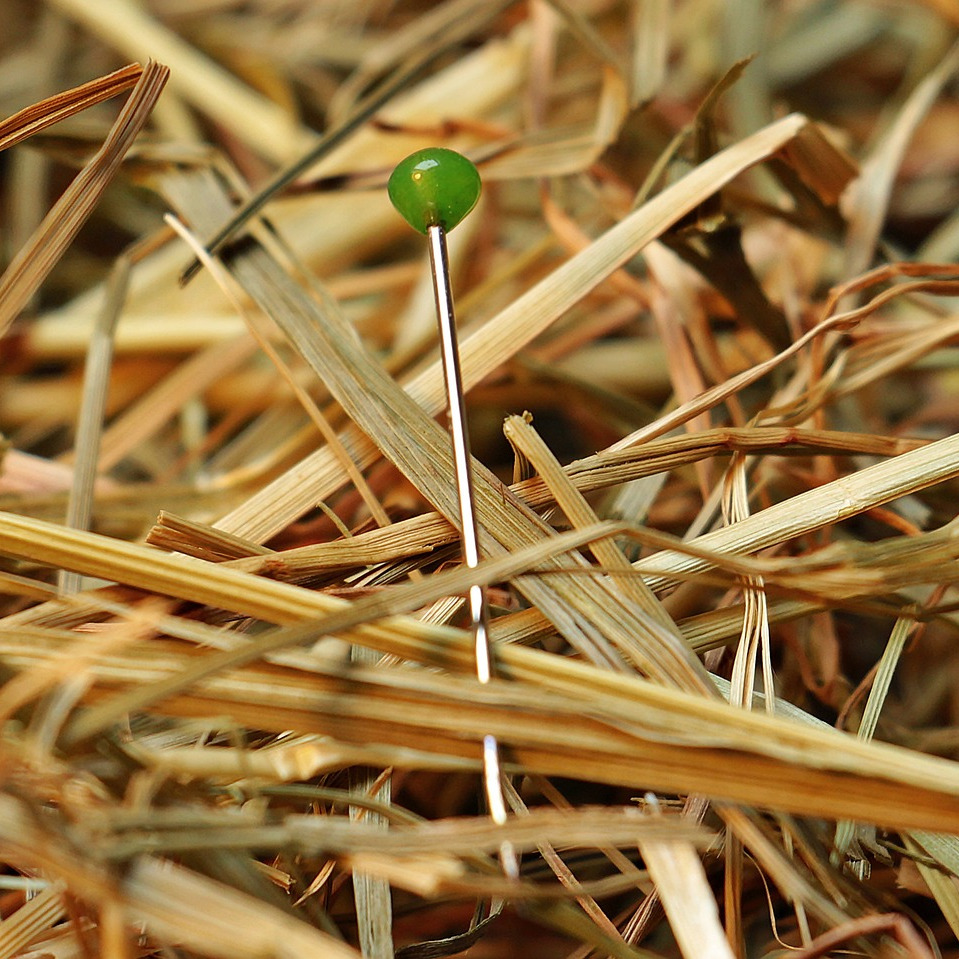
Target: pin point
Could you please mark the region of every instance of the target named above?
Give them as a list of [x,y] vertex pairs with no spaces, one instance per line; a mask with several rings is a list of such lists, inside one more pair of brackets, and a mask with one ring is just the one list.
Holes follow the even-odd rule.
[[[480,558],[463,387],[450,283],[446,236],[475,206],[481,191],[480,175],[472,162],[457,152],[443,148],[428,148],[414,153],[399,163],[389,179],[388,192],[394,207],[414,229],[427,236],[440,337],[441,353],[447,394],[456,484],[461,524],[464,562],[468,568],[476,568]],[[477,677],[483,685],[493,678],[493,663],[488,631],[488,614],[485,588],[477,584],[470,588],[468,595]],[[484,789],[491,818],[499,825],[506,824],[507,812],[501,777],[499,745],[495,735],[485,735],[483,741],[483,771]],[[508,878],[518,878],[518,861],[511,843],[505,842],[500,847],[501,865]]]

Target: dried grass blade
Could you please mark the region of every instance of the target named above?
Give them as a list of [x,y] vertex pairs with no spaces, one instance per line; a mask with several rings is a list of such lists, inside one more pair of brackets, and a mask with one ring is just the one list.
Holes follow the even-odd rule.
[[[246,588],[240,583],[258,582],[257,592],[264,587],[277,598],[282,594],[288,602],[295,595],[288,592],[296,587],[254,579],[213,564],[197,565],[197,561],[165,554],[158,551],[96,534],[70,530],[58,525],[2,513],[0,519],[0,551],[37,561],[118,582],[124,581],[151,591],[190,599],[219,608],[234,606]],[[307,616],[326,606],[321,595],[297,589],[301,611]],[[268,602],[271,612],[258,602],[249,605],[241,600],[246,615],[262,616],[268,620],[280,610],[274,602]],[[292,606],[279,616],[286,622],[296,618]]]
[[[744,598],[744,614],[740,639],[736,652],[731,677],[730,703],[748,708],[752,705],[757,657],[761,657],[763,684],[767,711],[775,712],[775,696],[772,672],[767,602],[764,588],[765,582],[762,576],[741,576]],[[723,512],[728,524],[741,521],[750,515],[745,465],[743,454],[735,454],[723,482]]]
[[[451,757],[468,758],[478,768],[482,735],[495,733],[518,769],[672,792],[694,792],[725,800],[828,818],[848,818],[896,827],[959,831],[959,765],[892,746],[859,743],[851,737],[672,690],[533,651],[509,648],[502,650],[503,671],[514,680],[489,691],[473,680],[434,675],[421,670],[349,672],[348,694],[344,692],[344,672],[302,652],[304,671],[273,665],[207,678],[195,691],[172,696],[159,708],[168,715],[229,716],[248,727],[327,735],[348,742],[399,746],[394,762],[404,765],[419,753],[435,754],[443,769]],[[193,657],[184,662],[182,648],[151,642],[149,660],[133,651],[116,650],[105,673],[91,666],[100,683],[142,684],[178,679]],[[365,641],[400,654],[409,649],[423,662],[453,666],[463,674],[472,668],[468,635],[458,631],[430,629],[443,645],[430,648],[426,632],[404,645],[390,621],[359,633]],[[35,643],[26,646],[15,636],[3,644],[4,657],[23,666],[45,654]],[[69,729],[65,742],[83,734],[84,715]]]
[[[950,436],[891,460],[881,462],[767,508],[740,522],[701,536],[688,545],[729,553],[752,552],[790,539],[826,525],[834,524],[873,507],[959,476],[959,436]],[[664,585],[673,570],[684,575],[707,569],[709,564],[671,550],[665,550],[637,563],[636,569],[654,572],[650,584],[654,590]]]
[[[930,834],[917,831],[902,837],[905,847],[915,858],[916,867],[932,893],[954,935],[959,939],[959,841],[956,836]],[[924,861],[928,857],[939,866]]]
[[109,183],[118,170],[125,154],[148,118],[169,76],[169,68],[151,61],[147,65],[101,147],[52,208],[24,248],[16,255],[0,279],[0,333],[6,330],[46,277],[91,213]]
[[[92,513],[98,457],[113,354],[113,337],[127,291],[131,262],[128,255],[117,260],[108,282],[108,290],[102,311],[94,328],[84,370],[84,384],[76,430],[74,476],[67,507],[66,526],[76,529],[88,529]],[[58,588],[65,593],[77,592],[80,586],[80,577],[73,572],[61,571]]]
[[[364,959],[394,959],[392,895],[389,880],[354,867],[352,881],[359,942]],[[376,796],[384,805],[389,805],[392,795],[391,770],[378,774],[375,770],[365,766],[351,771],[349,792],[363,800]],[[352,804],[348,813],[353,823],[362,819],[371,827],[384,832],[389,828],[389,817]],[[361,646],[352,646],[350,661],[375,665],[379,660],[379,654]]]
[[301,959],[309,954],[331,959],[361,959],[361,954],[346,944],[318,930],[271,905],[177,865],[150,857],[139,857],[121,885],[120,896],[130,921],[143,922],[151,935],[168,945],[187,949],[218,959]]
[[[744,601],[744,611],[740,639],[736,649],[731,676],[729,703],[744,708],[752,708],[756,659],[761,653],[766,710],[772,715],[775,711],[775,689],[772,676],[768,614],[763,578],[750,576],[741,578]],[[744,849],[739,839],[732,830],[727,836],[724,851],[724,922],[728,942],[741,958],[745,953],[745,936],[743,924],[743,881]],[[723,481],[723,515],[727,522],[737,522],[749,516],[749,502],[744,455],[738,452],[733,457]]]
[[[138,744],[128,744],[124,750],[135,760],[165,775],[172,775],[187,781],[199,779],[241,784],[252,779],[265,783],[301,782],[324,774],[346,770],[352,767],[382,767],[392,765],[398,755],[404,755],[403,768],[428,768],[465,771],[473,767],[467,760],[453,759],[446,763],[438,763],[435,756],[424,752],[405,751],[392,746],[381,747],[374,744],[362,746],[344,744],[323,736],[303,736],[288,745],[252,749],[194,746],[151,749]],[[395,808],[367,796],[344,794],[342,798],[350,802],[351,808],[375,810],[383,815],[399,816]]]
[[9,148],[54,124],[133,87],[144,71],[139,64],[129,64],[119,70],[43,100],[20,111],[0,123],[0,151]]
[[[872,739],[895,671],[907,640],[915,625],[911,620],[900,618],[896,622],[890,635],[885,649],[877,666],[857,734],[860,741],[868,741]],[[833,846],[833,856],[836,861],[842,861],[855,836],[856,824],[849,821],[841,821],[837,826]]]
[[[352,879],[360,945],[365,959],[392,959],[394,954],[392,897],[389,879],[366,872],[359,866],[354,868]],[[362,795],[364,786],[359,786]]]
[[862,167],[862,172],[845,201],[848,226],[844,248],[845,252],[844,275],[850,277],[860,274],[870,264],[888,207],[896,173],[900,166],[908,143],[944,86],[959,67],[959,41],[951,47],[942,60],[913,90],[900,110],[891,126]]
[[669,51],[671,6],[667,0],[649,0],[633,8],[631,29],[630,102],[635,106],[651,101],[659,92],[665,80]]
[[275,551],[208,526],[162,510],[156,523],[147,538],[148,543],[171,552],[179,552],[214,562],[226,561],[252,557],[270,557],[276,555]]
[[199,826],[204,829],[211,849],[231,849],[287,847],[307,855],[379,853],[397,859],[431,855],[455,857],[470,861],[495,852],[504,836],[523,851],[534,850],[541,839],[563,849],[590,849],[605,840],[614,847],[630,846],[638,841],[674,839],[704,848],[715,837],[709,830],[676,815],[646,818],[633,807],[585,807],[574,810],[534,809],[528,815],[512,817],[504,825],[492,824],[487,817],[465,816],[438,821],[397,821],[387,833],[365,821],[355,821],[344,816],[286,815],[272,823],[243,813],[229,817],[201,813],[165,824],[161,820],[154,834],[141,816],[118,816],[102,844],[104,858],[120,862],[149,847],[167,852],[183,852],[197,844]]
[[41,602],[56,596],[57,592],[55,588],[24,576],[4,572],[0,574],[0,593],[13,596],[18,596]]
[[668,841],[640,842],[640,850],[664,907],[674,935],[685,959],[734,959],[734,955],[726,938],[718,914],[718,909],[700,859],[692,846],[686,842]]
[[52,0],[52,5],[117,49],[138,58],[146,53],[168,63],[173,71],[173,88],[212,119],[225,125],[235,137],[260,154],[276,161],[286,161],[313,140],[312,135],[303,129],[285,109],[253,90],[163,25],[146,11],[119,0],[100,0],[93,4],[80,0]]
[[60,883],[54,883],[29,900],[12,915],[5,918],[0,927],[0,959],[8,959],[26,950],[40,934],[49,930],[62,920],[66,914],[63,898],[64,886]]
[[[638,651],[643,671],[661,682],[712,695],[713,688],[702,666],[683,641],[674,623],[642,580],[631,576],[613,578],[612,589],[621,592],[636,605],[642,615],[635,617],[634,643],[629,648],[634,658]],[[506,418],[503,429],[508,440],[536,469],[574,528],[587,528],[596,524],[598,519],[586,500],[570,481],[546,445],[524,418],[516,416]],[[630,563],[614,541],[604,538],[595,542],[591,550],[606,572],[623,574],[633,572]]]
[[877,668],[857,735],[859,739],[867,741],[873,738],[880,714],[889,690],[894,673],[909,637],[916,625],[910,619],[900,619],[895,624]]

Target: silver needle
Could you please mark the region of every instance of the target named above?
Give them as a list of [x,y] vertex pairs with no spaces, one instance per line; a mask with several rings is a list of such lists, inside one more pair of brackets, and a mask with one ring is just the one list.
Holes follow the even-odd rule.
[[[414,229],[427,235],[436,304],[448,406],[457,495],[461,524],[464,561],[468,568],[475,569],[480,560],[471,459],[460,362],[450,284],[445,232],[457,225],[475,206],[481,191],[480,175],[475,166],[464,156],[446,148],[435,147],[418,151],[400,162],[390,177],[387,189],[393,205]],[[467,595],[473,637],[476,673],[480,684],[490,684],[494,671],[488,628],[487,598],[484,586],[474,582]],[[493,734],[483,736],[483,784],[490,816],[497,825],[504,825],[508,820],[502,777],[499,743]],[[519,877],[518,857],[511,843],[505,840],[500,845],[500,860],[505,875],[512,880]]]
[[[429,225],[427,232],[440,338],[441,352],[449,410],[449,420],[462,533],[462,546],[466,567],[475,568],[479,563],[479,540],[472,478],[471,457],[453,304],[450,290],[449,271],[445,232],[442,225]],[[468,601],[477,677],[481,684],[488,684],[493,676],[493,662],[489,636],[486,591],[484,586],[475,583],[468,591]],[[483,737],[483,779],[490,816],[499,825],[506,824],[507,812],[502,782],[499,745],[495,735],[488,734]],[[512,844],[504,841],[500,848],[500,859],[505,874],[510,878],[518,878],[518,860]]]

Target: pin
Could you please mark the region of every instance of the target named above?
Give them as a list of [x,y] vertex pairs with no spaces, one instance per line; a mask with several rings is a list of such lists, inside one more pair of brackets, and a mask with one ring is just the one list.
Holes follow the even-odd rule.
[[[475,568],[480,560],[470,457],[470,449],[457,338],[450,284],[446,236],[474,207],[480,195],[481,183],[477,169],[466,157],[446,148],[428,148],[412,154],[397,166],[389,179],[388,192],[394,206],[413,228],[427,236],[438,320],[442,360],[447,394],[456,483],[462,531],[462,548],[466,567]],[[486,592],[482,585],[475,584],[468,593],[477,677],[482,684],[489,683],[493,675],[493,662],[489,637]],[[483,739],[483,774],[485,794],[491,818],[499,825],[506,824],[507,812],[501,777],[499,744],[495,736],[486,734]],[[511,843],[505,841],[500,848],[501,865],[508,878],[518,878],[518,861]]]

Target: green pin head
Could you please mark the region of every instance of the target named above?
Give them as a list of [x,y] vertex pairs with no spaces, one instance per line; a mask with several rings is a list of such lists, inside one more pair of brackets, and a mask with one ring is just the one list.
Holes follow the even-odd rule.
[[395,208],[414,229],[426,235],[429,226],[440,225],[447,231],[451,230],[474,208],[482,189],[479,172],[471,161],[455,151],[437,147],[417,151],[400,162],[394,170],[388,182],[388,194]]

